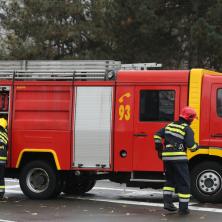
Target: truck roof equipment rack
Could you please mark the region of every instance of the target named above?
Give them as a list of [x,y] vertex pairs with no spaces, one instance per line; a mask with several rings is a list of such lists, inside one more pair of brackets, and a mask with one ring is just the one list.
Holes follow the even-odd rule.
[[61,80],[65,81],[70,80],[77,81],[110,80],[115,79],[115,74],[117,70],[140,70],[157,69],[162,67],[162,64],[152,63],[141,63],[127,64],[123,64],[119,61],[109,60],[17,60],[13,61],[0,61],[0,79],[28,80]]
[[104,80],[113,79],[115,71],[120,69],[121,65],[120,61],[106,60],[62,60],[58,61],[54,60],[44,60],[46,61],[38,60],[24,60],[20,61],[0,61],[0,79],[28,80],[98,80]]
[[158,69],[162,68],[162,64],[154,63],[135,63],[133,64],[121,64],[121,69],[126,70],[149,70]]

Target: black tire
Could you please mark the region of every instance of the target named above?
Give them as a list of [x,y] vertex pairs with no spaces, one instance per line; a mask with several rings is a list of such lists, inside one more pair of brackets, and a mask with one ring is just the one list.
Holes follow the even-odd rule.
[[57,198],[55,197],[59,196],[63,189],[63,181],[61,177],[60,176],[62,175],[57,175],[56,189],[55,190],[51,197],[53,198]]
[[25,195],[32,199],[48,199],[57,195],[61,192],[60,186],[61,182],[59,181],[59,177],[56,171],[52,166],[47,163],[43,161],[34,161],[25,165],[21,170],[19,181],[21,189]]
[[83,180],[76,179],[76,181],[74,177],[74,179],[70,179],[70,178],[66,180],[65,185],[63,191],[65,194],[80,195],[81,195],[89,191],[95,186],[96,182],[96,180],[92,179],[81,179]]
[[222,166],[220,163],[211,161],[206,161],[208,162],[204,162],[200,163],[194,167],[191,171],[191,192],[195,199],[196,198],[199,202],[217,203],[222,201]]

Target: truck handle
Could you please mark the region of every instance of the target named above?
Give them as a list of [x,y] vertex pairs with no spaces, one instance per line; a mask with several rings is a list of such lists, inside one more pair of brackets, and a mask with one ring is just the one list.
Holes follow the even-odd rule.
[[216,134],[211,135],[211,137],[222,137],[222,134],[220,133]]
[[135,134],[134,135],[134,136],[139,137],[144,137],[149,136],[145,133],[137,133]]

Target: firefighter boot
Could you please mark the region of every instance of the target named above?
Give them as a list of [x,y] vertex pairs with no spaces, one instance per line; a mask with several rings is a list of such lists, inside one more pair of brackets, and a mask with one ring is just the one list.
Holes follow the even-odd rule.
[[190,212],[188,208],[188,202],[179,202],[179,212],[178,210],[179,215],[188,215]]
[[4,192],[0,192],[0,200],[4,199]]
[[164,209],[168,210],[169,211],[173,211],[171,212],[176,211],[177,211],[177,209],[173,203],[173,200],[172,195],[166,194],[164,194],[163,197],[164,205]]

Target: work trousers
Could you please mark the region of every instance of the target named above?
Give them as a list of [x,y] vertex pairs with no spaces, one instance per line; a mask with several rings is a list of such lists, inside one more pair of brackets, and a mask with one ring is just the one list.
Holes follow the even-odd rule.
[[165,177],[166,181],[164,185],[163,192],[164,199],[164,203],[172,203],[173,201],[173,194],[175,191],[178,195],[179,199],[179,210],[183,211],[184,210],[188,209],[188,205],[190,197],[190,177],[188,165],[188,161],[164,161],[165,173]]
[[0,164],[0,197],[3,197],[5,192],[5,182],[4,178],[5,174],[5,164]]

